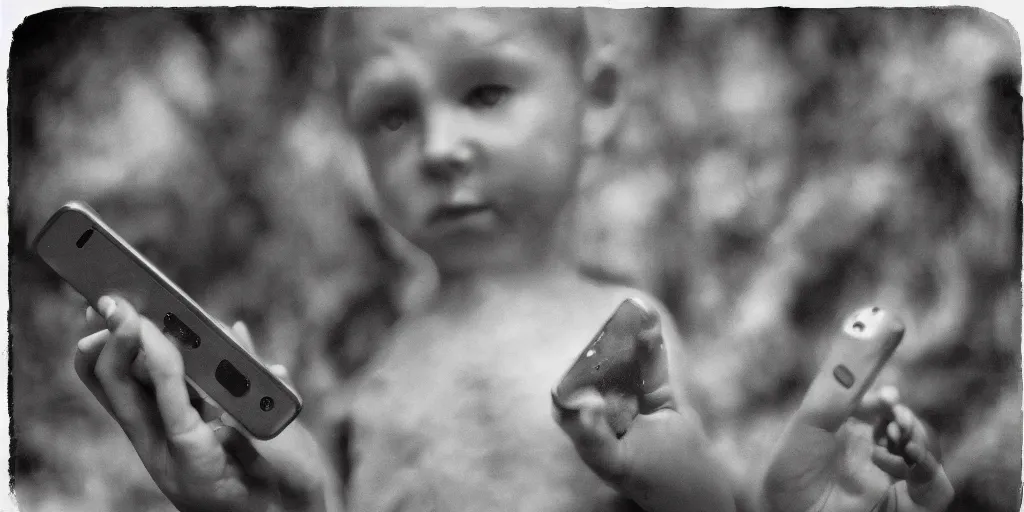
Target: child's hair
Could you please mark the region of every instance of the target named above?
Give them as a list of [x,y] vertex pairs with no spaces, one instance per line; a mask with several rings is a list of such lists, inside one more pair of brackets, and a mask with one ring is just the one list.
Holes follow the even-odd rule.
[[[317,83],[320,87],[345,92],[347,87],[345,70],[352,68],[358,58],[358,48],[353,42],[358,31],[354,15],[360,10],[381,9],[365,7],[326,8],[322,21],[319,38]],[[577,76],[582,77],[583,64],[590,49],[585,10],[581,8],[485,8],[494,11],[521,11],[527,14],[538,34],[547,39],[552,48],[567,51]],[[404,9],[401,7],[393,7],[389,9]],[[457,9],[450,7],[442,9]]]

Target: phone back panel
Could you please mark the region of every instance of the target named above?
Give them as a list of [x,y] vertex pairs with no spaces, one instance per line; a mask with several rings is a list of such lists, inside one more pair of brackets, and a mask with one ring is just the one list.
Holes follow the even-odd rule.
[[[187,338],[193,343],[184,343],[180,337],[169,335],[170,340],[177,343],[183,358],[187,377],[255,437],[265,439],[275,436],[297,416],[301,408],[300,398],[235,342],[228,331],[211,317],[99,219],[89,207],[81,203],[70,203],[54,214],[35,241],[35,249],[41,258],[94,306],[103,295],[120,295],[128,300],[160,329],[173,334],[177,319],[199,338]],[[225,372],[229,372],[225,360],[245,378],[224,379]],[[222,382],[245,383],[229,390]]]
[[633,300],[627,299],[621,304],[580,354],[577,359],[559,382],[553,391],[553,398],[560,402],[568,399],[571,394],[584,388],[591,387],[600,393],[614,391],[628,395],[638,395],[643,393],[642,371],[639,363],[636,359],[637,344],[636,335],[651,320],[650,313]]

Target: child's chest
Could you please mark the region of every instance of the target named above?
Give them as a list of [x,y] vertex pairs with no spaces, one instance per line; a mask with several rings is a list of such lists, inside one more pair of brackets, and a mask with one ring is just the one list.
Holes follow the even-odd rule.
[[610,504],[614,493],[583,465],[571,444],[551,417],[550,390],[597,330],[607,312],[496,311],[455,326],[442,321],[418,323],[397,331],[390,345],[368,372],[359,386],[353,413],[356,428],[352,450],[356,458],[352,490],[357,510],[475,510],[622,510]]

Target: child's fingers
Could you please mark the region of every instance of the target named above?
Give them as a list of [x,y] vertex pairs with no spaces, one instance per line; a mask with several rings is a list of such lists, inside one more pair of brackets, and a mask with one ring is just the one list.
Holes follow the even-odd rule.
[[262,457],[248,438],[237,429],[224,423],[219,420],[215,420],[213,429],[215,437],[229,454],[233,456],[247,475],[260,481],[265,484],[271,477],[273,473],[261,461]]
[[668,381],[668,368],[660,317],[656,310],[639,302],[635,299],[632,299],[646,311],[645,322],[637,333],[636,340],[642,362],[641,368],[642,385],[645,393],[651,392],[665,385]]
[[[134,441],[142,440],[146,447],[160,434],[174,444],[196,441],[194,434],[206,425],[191,404],[184,380],[184,365],[179,351],[159,330],[153,323],[139,315],[131,304],[124,300],[114,301],[106,297],[97,303],[114,338],[97,362],[97,374],[116,414]],[[156,411],[148,410],[154,405],[152,400],[132,374],[132,365],[140,350],[144,352],[144,370],[152,384]],[[149,419],[158,413],[164,427],[159,434],[154,431]],[[198,441],[203,442],[201,432]]]
[[633,299],[636,303],[641,305],[646,312],[643,325],[637,333],[636,338],[642,348],[652,354],[660,353],[663,344],[663,340],[660,317],[657,312],[646,306]]
[[283,365],[277,364],[268,365],[268,369],[277,377],[283,380],[290,380],[290,376],[288,370]]
[[884,403],[881,399],[878,391],[870,391],[865,394],[857,408],[854,410],[853,417],[867,423],[875,423],[875,419],[884,411]]
[[571,422],[563,427],[573,441],[581,457],[596,467],[600,473],[614,475],[621,464],[621,459],[619,455],[620,443],[601,409],[586,407],[580,410],[579,422]]
[[275,376],[280,379],[288,386],[294,389],[295,385],[290,377],[290,373],[284,365],[277,364],[273,364],[268,366],[268,368],[271,372]]
[[[895,420],[900,426],[902,433],[902,439],[898,442],[901,447],[912,441],[917,443],[925,448],[936,460],[941,461],[941,447],[938,441],[938,438],[932,430],[913,413],[910,409],[903,405],[899,405],[894,409],[896,414]],[[912,463],[908,460],[908,464]]]
[[240,321],[236,321],[230,330],[234,336],[236,342],[252,355],[255,355],[255,349],[251,334],[244,322]]
[[131,365],[131,375],[147,389],[151,391],[153,390],[153,382],[151,377],[146,368],[146,355],[143,349],[133,361]]
[[584,408],[603,408],[605,405],[605,400],[596,390],[589,388],[574,393],[566,400],[553,399],[556,411],[556,420],[560,423],[564,421],[575,421],[580,412]]
[[919,441],[912,441],[906,445],[907,460],[911,462],[906,481],[908,494],[911,500],[930,511],[940,511],[945,509],[952,500],[954,493],[951,483],[943,468],[931,453]]
[[898,403],[899,397],[898,391],[895,387],[887,386],[880,389],[869,391],[862,399],[859,405],[853,414],[854,418],[869,424],[877,424],[881,421],[887,422],[892,420],[894,416],[893,407]]
[[331,480],[329,467],[330,463],[324,460],[315,440],[309,432],[301,428],[287,428],[280,434],[278,442],[260,441],[251,441],[262,457],[267,471],[272,469],[282,498],[288,505],[286,509],[309,510],[312,503],[307,501],[313,497],[323,498]]
[[208,422],[218,419],[225,413],[215,404],[208,400],[192,385],[186,382],[186,386],[191,406],[198,411],[203,421]]
[[110,331],[104,330],[81,339],[78,343],[74,361],[74,365],[76,372],[83,383],[111,416],[115,417],[111,404],[95,374],[95,368],[97,360],[103,348],[110,339]]
[[898,443],[902,438],[904,430],[895,422],[889,422],[886,428],[886,435],[890,441]]
[[884,386],[878,390],[878,395],[881,400],[888,405],[890,409],[899,403],[900,399],[899,389],[894,386]]
[[263,456],[257,450],[250,439],[243,434],[240,430],[217,419],[210,423],[214,437],[224,450],[237,464],[252,486],[259,488],[270,489],[277,486],[278,475]]
[[109,403],[111,411],[129,437],[137,447],[150,445],[152,432],[147,413],[151,402],[144,390],[131,374],[131,364],[140,351],[141,319],[131,306],[125,301],[115,302],[113,298],[103,297],[97,304],[105,318],[112,336],[99,353],[94,366],[94,373]]
[[85,318],[86,326],[90,328],[105,328],[104,323],[104,319],[97,313],[93,307],[87,306],[85,313]]
[[[641,374],[642,400],[639,406],[641,414],[649,414],[660,409],[675,408],[675,397],[669,382],[670,378],[669,373],[667,350],[665,346],[660,317],[657,311],[637,301],[647,312],[646,321],[636,336],[641,362]],[[620,427],[615,429],[621,433]]]
[[146,355],[144,360],[146,371],[152,381],[156,402],[168,439],[172,442],[176,442],[204,427],[205,423],[197,410],[192,406],[185,380],[184,365],[180,352],[158,329],[152,322],[143,320],[140,325],[142,345]]
[[903,458],[890,452],[885,446],[874,446],[872,453],[872,461],[877,467],[897,480],[901,480],[907,477],[908,468]]
[[[92,381],[96,379],[92,374],[96,359],[99,355],[99,351],[110,337],[110,332],[104,328],[104,330],[93,334],[79,341],[78,347],[78,351],[84,355],[91,354],[92,358],[87,358],[88,375]],[[134,358],[131,364],[130,374],[146,387],[151,388],[152,382],[144,366],[144,353],[140,352],[138,356]]]
[[561,427],[573,442],[581,458],[601,476],[613,480],[621,475],[623,463],[620,451],[622,446],[606,418],[604,399],[595,392],[587,391],[574,396],[569,402],[563,405],[556,404],[556,419]]
[[[313,488],[319,481],[301,466],[279,467],[273,463],[257,449],[253,442],[236,428],[219,421],[214,421],[214,432],[216,438],[237,463],[253,485],[265,489],[270,489],[278,494],[287,510],[308,510],[312,504],[311,497],[316,494]],[[290,454],[286,459],[295,460],[294,454]]]
[[91,355],[94,363],[97,356],[105,343],[110,339],[110,332],[104,328],[104,329],[87,336],[79,340],[77,344],[77,351],[86,354]]
[[885,450],[893,455],[899,455],[903,462],[907,493],[912,501],[927,510],[937,512],[945,509],[953,498],[952,486],[940,463],[931,450],[932,441],[926,427],[909,408],[899,403],[893,406],[893,420],[886,426],[886,434],[891,446],[898,447],[898,453],[893,454],[891,449]]
[[925,435],[923,426],[912,411],[904,405],[899,404],[894,407],[895,424],[897,423],[904,439],[913,440],[922,440]]
[[[241,321],[236,321],[230,329],[239,345],[259,361],[263,362],[256,352],[251,334],[246,324]],[[277,364],[267,365],[270,372],[286,383],[289,387],[295,387],[291,379],[288,370],[282,365]]]
[[[575,395],[564,404],[564,408],[576,413],[562,417],[562,422],[573,428],[586,427],[585,435],[600,433],[598,420],[603,418],[607,404],[604,398],[595,391],[587,390]],[[609,426],[604,422],[605,427]]]
[[606,422],[617,438],[621,438],[628,430],[637,416],[641,405],[637,397],[615,393],[610,393],[605,397],[605,406],[602,408]]

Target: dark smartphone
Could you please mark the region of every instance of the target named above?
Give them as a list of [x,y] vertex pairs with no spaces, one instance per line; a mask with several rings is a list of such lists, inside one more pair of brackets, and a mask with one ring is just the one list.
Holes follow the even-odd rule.
[[636,299],[625,299],[583,350],[574,363],[552,391],[552,397],[555,404],[563,408],[574,393],[586,388],[594,388],[599,394],[616,393],[626,396],[643,396],[645,389],[642,362],[648,359],[641,351],[648,349],[637,341],[637,334],[653,325],[656,319],[653,313]]
[[255,438],[267,440],[276,436],[298,416],[302,406],[301,398],[284,383],[235,342],[228,330],[205,311],[116,233],[85,203],[75,201],[62,206],[47,222],[31,246],[45,263],[88,300],[94,308],[99,297],[114,294],[123,296],[177,344],[183,357],[187,381],[215,402]]

